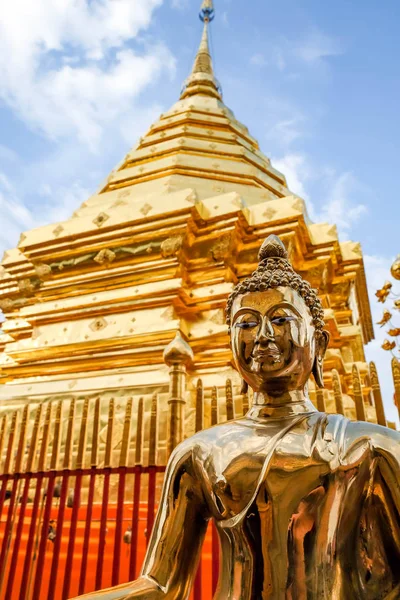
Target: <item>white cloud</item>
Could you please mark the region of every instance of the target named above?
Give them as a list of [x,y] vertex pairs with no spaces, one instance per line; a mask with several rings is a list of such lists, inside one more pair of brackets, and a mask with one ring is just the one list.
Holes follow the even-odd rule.
[[346,235],[354,223],[358,221],[361,216],[367,212],[367,207],[363,204],[352,205],[351,197],[354,192],[359,186],[358,182],[351,172],[345,172],[338,175],[334,174],[327,177],[327,183],[329,190],[327,198],[323,204],[321,212],[317,216],[318,220],[326,221],[337,225],[339,230]]
[[318,30],[314,30],[296,45],[292,48],[295,56],[304,62],[310,64],[320,63],[325,58],[342,54],[343,50],[338,40]]
[[301,124],[303,119],[298,117],[294,117],[278,121],[269,134],[272,135],[279,139],[280,143],[285,146],[289,146],[297,139],[303,136],[303,130]]
[[265,137],[270,143],[272,142],[275,148],[280,147],[286,149],[296,140],[306,136],[305,126],[307,123],[307,119],[301,110],[297,107],[281,98],[268,97],[265,101],[264,111],[266,118],[266,123],[265,127],[266,133]]
[[264,55],[260,53],[255,53],[250,59],[250,63],[257,66],[262,67],[266,65],[268,63],[267,62]]
[[306,190],[306,184],[310,177],[311,176],[310,169],[307,159],[304,155],[292,153],[294,154],[288,154],[281,158],[272,160],[273,166],[285,175],[289,189],[301,197],[305,200],[310,199]]
[[[367,212],[367,207],[361,203],[353,204],[352,197],[362,190],[362,186],[351,172],[337,173],[332,167],[325,167],[321,168],[312,164],[306,155],[299,153],[289,153],[280,158],[272,160],[274,166],[286,175],[289,190],[307,200],[307,206],[311,219],[315,222],[328,222],[337,225],[342,240],[347,238],[352,226]],[[321,188],[326,190],[326,195],[317,199],[311,199],[308,189],[309,182],[319,180]]]
[[222,22],[225,27],[229,27],[229,20],[228,13],[227,11],[223,11],[221,17]]
[[286,68],[286,62],[283,51],[280,47],[276,47],[269,51],[268,60],[264,53],[256,53],[250,57],[250,63],[256,66],[261,67],[271,65],[277,68],[282,71]]
[[23,0],[5,4],[0,13],[0,97],[32,128],[37,129],[52,139],[74,135],[94,150],[98,147],[105,126],[131,109],[139,94],[163,72],[174,73],[175,62],[167,48],[161,44],[142,45],[140,51],[132,47],[131,40],[149,25],[154,10],[163,0],[37,0],[29,5]]
[[48,223],[55,223],[69,219],[74,211],[90,196],[90,190],[85,187],[81,184],[76,182],[67,187],[65,186],[54,188],[50,186],[44,188],[42,195],[44,199],[42,216],[40,219],[40,225],[44,225]]
[[275,65],[280,71],[283,71],[286,67],[286,60],[282,51],[279,47],[275,47],[272,53],[272,57]]
[[173,8],[180,10],[186,10],[189,6],[189,0],[171,0],[171,4]]
[[4,252],[8,249],[15,246],[22,231],[30,229],[36,226],[37,222],[33,214],[18,197],[14,187],[4,173],[0,173],[0,222],[1,226],[0,239],[0,259]]
[[50,223],[66,220],[71,217],[72,212],[89,196],[89,190],[77,183],[64,187],[53,188],[49,186],[42,186],[42,202],[39,210],[29,207],[18,194],[14,186],[4,174],[0,172],[0,221],[1,225],[0,240],[0,260],[5,251],[16,246],[22,232]]
[[296,71],[302,67],[313,67],[318,68],[319,76],[321,73],[321,66],[326,66],[327,58],[343,54],[344,50],[340,41],[316,28],[314,28],[301,38],[296,40],[291,38],[284,37],[280,37],[278,41],[267,41],[266,45],[250,58],[250,63],[259,66],[274,66],[280,71],[288,70],[293,67],[296,72],[289,73],[285,76],[291,80],[299,78],[301,75]]
[[5,146],[0,144],[0,159],[2,160],[9,161],[13,161],[17,160],[18,156],[14,151],[9,148]]

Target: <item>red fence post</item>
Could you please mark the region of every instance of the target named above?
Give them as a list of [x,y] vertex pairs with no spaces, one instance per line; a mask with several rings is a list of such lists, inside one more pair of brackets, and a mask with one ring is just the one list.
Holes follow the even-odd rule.
[[24,488],[21,500],[21,504],[18,523],[17,527],[15,540],[12,555],[10,568],[7,585],[5,596],[6,599],[13,597],[13,585],[15,577],[20,546],[22,534],[27,501],[30,483],[30,477],[26,476]]
[[31,568],[31,559],[34,542],[36,527],[36,522],[38,514],[42,489],[43,473],[39,473],[37,480],[35,493],[31,515],[31,521],[29,529],[27,546],[26,549],[21,583],[19,600],[25,600],[27,592],[28,586],[29,575]]
[[2,487],[0,493],[0,520],[1,520],[3,509],[6,494],[7,488],[8,483],[10,478],[9,475],[4,475],[1,477],[2,481]]
[[156,467],[149,467],[148,493],[147,518],[147,522],[146,529],[147,527],[146,546],[147,546],[149,542],[153,527],[154,521],[155,500],[156,484]]
[[107,469],[104,475],[103,494],[100,527],[100,532],[98,550],[95,585],[95,590],[100,590],[102,586],[102,574],[104,559],[104,549],[106,540],[107,526],[107,518],[109,495],[110,469]]
[[35,577],[32,600],[39,600],[40,596],[40,591],[42,580],[43,571],[41,567],[45,557],[46,545],[48,538],[48,527],[50,519],[56,473],[53,471],[49,473],[49,478],[47,492],[46,503],[43,518],[39,548],[37,559],[36,577]]
[[134,580],[136,576],[138,535],[139,516],[140,500],[141,472],[141,467],[137,466],[135,469],[134,496],[133,501],[132,524],[131,553],[130,558],[129,579],[130,581]]
[[13,482],[12,490],[11,495],[9,502],[7,517],[6,523],[3,535],[3,541],[1,549],[0,558],[0,588],[2,585],[2,583],[5,572],[6,564],[6,558],[7,554],[10,544],[10,537],[12,529],[14,512],[14,505],[16,500],[17,492],[19,488],[19,479],[20,478],[16,477]]
[[116,523],[114,542],[114,553],[112,573],[112,587],[117,586],[119,582],[119,572],[121,552],[122,530],[124,501],[126,474],[126,469],[122,468],[119,475],[118,492]]
[[[67,600],[69,594],[73,557],[76,535],[81,492],[82,472],[80,471],[76,474],[74,493],[74,502],[71,517],[71,522],[68,543],[67,555],[65,567],[64,577],[63,592],[62,596],[63,600]],[[51,600],[50,595],[48,600]]]
[[[96,468],[93,466],[90,476],[88,498],[86,518],[82,555],[82,559],[79,583],[78,595],[82,595],[85,590],[86,572],[87,568],[88,554],[90,538],[91,525],[93,510],[93,506],[96,472]],[[70,571],[65,573],[64,584],[62,600],[68,600],[70,581]]]
[[54,598],[55,589],[57,580],[59,559],[62,538],[62,534],[65,511],[66,501],[69,479],[69,473],[65,473],[63,476],[62,483],[59,509],[57,519],[56,535],[54,543],[53,554],[48,593],[48,598],[50,599]]

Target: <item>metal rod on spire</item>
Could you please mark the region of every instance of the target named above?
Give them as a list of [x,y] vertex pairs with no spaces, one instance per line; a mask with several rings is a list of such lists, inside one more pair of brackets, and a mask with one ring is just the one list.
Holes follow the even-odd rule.
[[209,43],[209,24],[214,19],[215,15],[213,0],[203,0],[199,15],[200,20],[204,23],[204,28],[200,44],[193,66],[192,71],[189,77],[185,82],[183,87],[182,98],[198,94],[209,95],[221,100],[221,93],[220,86],[214,75]]

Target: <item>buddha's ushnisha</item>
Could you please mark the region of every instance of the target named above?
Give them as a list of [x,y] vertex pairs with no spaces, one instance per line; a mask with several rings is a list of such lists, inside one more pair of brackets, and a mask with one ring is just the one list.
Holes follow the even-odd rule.
[[262,244],[259,267],[250,277],[237,285],[228,301],[227,313],[234,363],[243,380],[254,389],[254,403],[246,416],[202,431],[180,444],[172,454],[167,468],[161,501],[141,575],[135,582],[85,596],[86,600],[183,600],[188,598],[195,578],[200,551],[209,522],[213,519],[219,535],[221,550],[219,583],[213,600],[398,600],[400,596],[400,433],[367,422],[351,422],[343,416],[318,412],[308,398],[307,383],[312,372],[318,385],[323,385],[323,358],[329,338],[323,323],[323,311],[315,291],[291,268],[283,243],[273,235]]
[[317,332],[322,331],[324,326],[324,311],[316,290],[295,271],[288,259],[288,253],[282,241],[275,235],[270,235],[264,242],[259,251],[259,265],[252,275],[236,285],[234,289],[228,298],[226,310],[227,322],[230,327],[231,323],[231,309],[235,298],[248,292],[263,291],[270,288],[274,288],[282,286],[288,286],[297,291],[302,298],[309,309],[313,318],[313,322]]

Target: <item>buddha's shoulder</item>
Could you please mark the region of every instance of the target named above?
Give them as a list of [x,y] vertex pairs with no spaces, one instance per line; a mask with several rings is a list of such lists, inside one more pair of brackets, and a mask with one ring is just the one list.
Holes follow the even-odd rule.
[[[184,443],[185,448],[204,447],[220,447],[229,446],[232,450],[232,446],[241,446],[243,442],[249,438],[260,441],[260,445],[264,446],[266,440],[282,432],[282,438],[289,432],[304,435],[305,430],[319,430],[318,434],[331,439],[338,438],[341,430],[345,428],[349,420],[340,415],[328,414],[316,412],[301,419],[295,417],[292,422],[286,421],[257,421],[243,417],[207,428],[186,439]],[[315,431],[314,436],[318,435]]]
[[237,419],[222,423],[203,430],[197,433],[187,440],[185,440],[195,446],[200,444],[213,445],[218,445],[226,443],[230,443],[235,440],[238,441],[253,434],[253,432],[248,426],[246,428],[245,419]]
[[395,456],[400,464],[400,432],[374,423],[359,421],[351,421],[342,415],[332,414],[322,414],[314,444],[320,451],[321,455],[328,453],[344,464],[370,456],[371,459],[378,454]]

